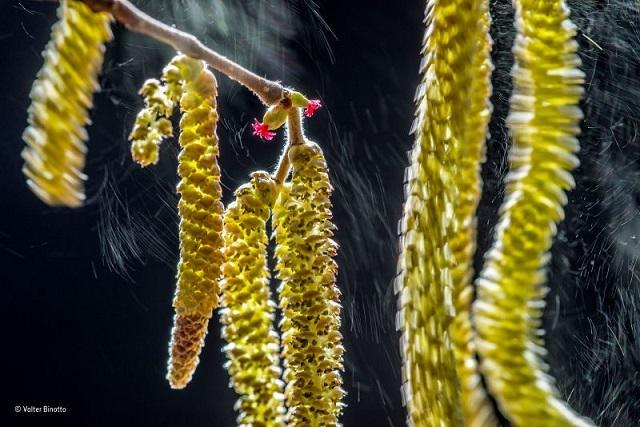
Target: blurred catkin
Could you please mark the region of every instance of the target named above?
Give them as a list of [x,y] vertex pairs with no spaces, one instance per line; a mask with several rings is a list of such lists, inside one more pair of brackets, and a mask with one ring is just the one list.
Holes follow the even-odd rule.
[[510,114],[507,120],[513,139],[505,199],[501,209],[492,249],[488,252],[483,269],[477,282],[478,298],[474,304],[474,316],[478,334],[478,351],[481,357],[481,368],[491,392],[505,416],[515,426],[589,426],[589,421],[579,417],[560,398],[543,360],[545,353],[541,317],[544,306],[546,270],[551,245],[559,223],[564,217],[563,207],[567,202],[566,192],[575,186],[571,171],[579,164],[575,154],[579,148],[577,137],[582,113],[578,105],[583,92],[584,73],[579,70],[580,61],[577,55],[576,28],[569,19],[569,10],[563,0],[519,0],[515,3],[517,32],[514,49],[515,62],[512,72],[514,84]]
[[[454,263],[451,270],[453,286],[452,297],[455,315],[450,328],[464,416],[464,425],[472,427],[493,426],[498,425],[494,408],[483,386],[476,357],[475,334],[471,321],[471,305],[473,297],[473,261],[476,248],[477,228],[476,209],[481,196],[482,184],[480,173],[482,163],[485,159],[486,141],[488,134],[488,123],[491,116],[492,107],[490,103],[491,89],[491,74],[493,67],[490,56],[491,48],[491,39],[489,35],[490,20],[488,0],[474,0],[472,10],[466,12],[473,17],[467,30],[474,44],[470,69],[472,77],[467,104],[459,105],[457,109],[466,109],[465,120],[464,138],[455,141],[456,165],[458,171],[455,182],[457,194],[455,198],[453,234],[448,238]],[[472,25],[475,19],[477,24]]]
[[[422,82],[417,93],[417,109],[414,129],[416,140],[406,174],[406,199],[404,215],[399,227],[401,247],[395,290],[398,295],[397,327],[402,331],[401,350],[403,357],[403,396],[408,412],[408,424],[415,426],[457,426],[463,424],[463,414],[477,409],[473,426],[491,422],[491,412],[475,371],[469,314],[471,269],[475,235],[473,217],[480,189],[478,168],[483,155],[483,146],[489,112],[488,102],[490,65],[487,57],[490,44],[487,33],[488,19],[485,5],[475,0],[431,1],[427,3],[425,16],[426,28],[421,64]],[[469,118],[472,109],[478,116]],[[459,383],[457,367],[464,387]]]
[[167,377],[173,388],[184,388],[190,380],[199,360],[199,356],[212,312],[218,305],[218,282],[222,260],[222,216],[223,206],[221,200],[220,171],[217,160],[218,154],[218,140],[216,134],[217,113],[216,108],[216,79],[202,61],[179,55],[165,68],[163,76],[166,86],[165,94],[175,103],[179,102],[182,113],[179,142],[182,148],[178,157],[179,163],[178,172],[181,179],[176,190],[181,196],[178,206],[180,219],[179,235],[180,245],[176,294],[173,303],[176,312],[170,347],[169,371]]
[[281,281],[279,295],[283,318],[281,324],[286,387],[285,394],[288,408],[287,425],[294,427],[311,426],[337,426],[343,405],[341,401],[344,394],[341,377],[343,349],[340,329],[340,292],[336,285],[337,265],[333,259],[338,248],[332,238],[334,227],[331,221],[331,206],[330,197],[332,190],[323,153],[315,142],[292,146],[288,154],[293,169],[291,182],[283,185],[273,211],[273,224],[277,246],[276,251],[278,276]]
[[233,388],[240,396],[236,406],[238,413],[238,425],[242,427],[258,426],[273,427],[284,427],[284,383],[280,380],[281,370],[279,365],[280,339],[273,327],[275,305],[272,301],[269,285],[270,273],[267,264],[267,248],[268,240],[266,227],[277,192],[276,184],[267,172],[254,172],[250,183],[239,187],[235,192],[235,200],[226,208],[223,224],[224,251],[223,278],[220,284],[221,292],[221,307],[222,334],[228,344],[224,349],[228,358],[227,367]]
[[85,199],[84,182],[87,177],[83,172],[87,150],[85,143],[89,139],[85,126],[90,123],[89,114],[94,93],[98,88],[97,78],[103,63],[104,44],[112,38],[110,26],[111,15],[104,13],[94,13],[84,4],[78,1],[62,0],[58,10],[59,19],[53,27],[50,40],[43,54],[45,62],[38,74],[30,95],[32,103],[28,111],[28,126],[22,137],[27,146],[22,153],[25,163],[23,170],[30,188],[47,205],[75,207],[82,205]]

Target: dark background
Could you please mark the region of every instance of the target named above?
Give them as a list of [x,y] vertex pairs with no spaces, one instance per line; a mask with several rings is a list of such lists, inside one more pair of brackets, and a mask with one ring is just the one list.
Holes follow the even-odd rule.
[[[177,252],[176,142],[164,143],[159,164],[143,171],[130,161],[127,136],[140,105],[137,90],[146,78],[157,77],[172,52],[154,42],[114,26],[115,40],[109,45],[90,129],[88,167],[88,205],[78,210],[48,208],[29,192],[20,169],[29,90],[42,61],[41,54],[55,18],[56,5],[34,1],[3,0],[0,10],[0,279],[2,294],[2,399],[0,424],[85,425],[234,426],[234,393],[228,386],[218,322],[215,314],[196,375],[185,391],[171,391],[165,378]],[[211,46],[261,74],[279,80],[323,101],[325,107],[304,125],[308,136],[323,146],[332,171],[341,285],[343,295],[347,406],[342,421],[345,426],[402,426],[406,422],[400,395],[400,360],[394,323],[395,305],[392,283],[395,272],[396,222],[401,215],[403,173],[412,138],[408,133],[414,112],[413,96],[418,80],[419,51],[423,32],[423,2],[406,0],[170,1],[135,1],[146,11],[196,33]],[[636,263],[640,172],[637,134],[640,122],[638,2],[569,1],[580,32],[578,38],[587,78],[580,170],[576,172],[578,189],[571,193],[566,222],[561,225],[551,266],[549,303],[545,318],[548,334],[549,361],[562,393],[580,412],[596,417],[600,425],[634,425],[640,421],[640,344],[640,295]],[[487,161],[483,169],[486,191],[480,208],[478,265],[490,242],[507,166],[508,134],[504,126],[509,99],[513,11],[508,1],[492,1],[494,52],[494,107]],[[275,167],[283,139],[281,130],[275,142],[265,144],[250,134],[248,124],[264,111],[249,92],[219,75],[220,145],[226,203],[233,189],[247,180],[249,171]],[[64,415],[13,414],[15,405],[65,406]]]

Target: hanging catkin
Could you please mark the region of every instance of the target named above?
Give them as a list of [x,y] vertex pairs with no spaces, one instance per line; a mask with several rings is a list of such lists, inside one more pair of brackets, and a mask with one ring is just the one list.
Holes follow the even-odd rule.
[[344,351],[340,330],[340,293],[336,285],[337,265],[333,259],[338,248],[332,238],[334,227],[331,221],[331,206],[330,197],[332,189],[322,151],[316,143],[307,143],[300,145],[293,145],[288,152],[293,170],[291,183],[283,185],[273,211],[273,223],[277,246],[276,251],[278,276],[282,281],[279,289],[280,305],[283,317],[281,324],[286,387],[285,394],[288,408],[287,425],[294,427],[311,426],[336,426],[343,406],[341,400],[344,394],[340,372],[343,368],[342,356]]
[[478,300],[473,304],[478,336],[478,348],[481,358],[481,368],[491,392],[506,417],[516,426],[576,426],[589,425],[588,421],[579,417],[561,399],[542,359],[545,352],[540,326],[546,288],[544,284],[550,247],[559,222],[564,218],[563,206],[567,203],[566,191],[575,186],[570,171],[579,164],[575,154],[579,148],[577,137],[582,113],[578,106],[582,93],[583,74],[579,69],[580,61],[577,55],[576,28],[569,19],[569,10],[563,0],[519,0],[515,2],[517,34],[514,47],[515,61],[513,71],[514,89],[511,101],[511,111],[507,121],[513,138],[505,199],[501,209],[493,246],[487,255],[484,267],[478,280]]
[[179,162],[178,171],[181,178],[177,188],[181,197],[178,205],[180,218],[180,260],[178,264],[177,288],[173,304],[176,311],[170,347],[169,368],[167,378],[173,388],[184,388],[190,380],[199,360],[199,356],[212,312],[218,305],[218,282],[222,260],[222,216],[223,206],[221,200],[220,171],[217,160],[218,154],[218,140],[216,134],[217,113],[215,101],[216,91],[216,80],[212,73],[207,70],[203,62],[181,55],[173,59],[162,74],[166,84],[166,95],[174,102],[178,101],[183,115],[180,122],[180,133],[179,142],[182,148],[178,158]]
[[[487,118],[488,74],[486,59],[488,47],[486,9],[474,0],[434,1],[427,2],[425,34],[421,70],[423,78],[417,94],[417,115],[414,125],[416,140],[411,156],[411,164],[406,172],[406,199],[404,215],[399,227],[401,247],[396,284],[398,303],[397,327],[402,331],[401,350],[403,357],[403,397],[408,410],[408,424],[415,426],[455,426],[463,423],[462,399],[469,392],[478,400],[473,406],[482,408],[485,397],[478,389],[477,377],[464,366],[461,372],[465,393],[462,397],[456,371],[454,348],[459,352],[461,363],[471,361],[473,349],[464,344],[471,339],[468,316],[470,268],[473,247],[461,230],[462,224],[473,226],[469,218],[477,202],[478,183],[477,170],[481,157]],[[458,162],[464,151],[473,157],[466,159],[470,171],[461,179]],[[482,115],[473,121],[468,119],[470,107]],[[463,183],[469,194],[461,196],[457,187]],[[449,242],[455,235],[468,241]],[[471,88],[480,91],[470,100]],[[473,86],[472,78],[480,77],[481,82]],[[467,136],[471,146],[465,149]],[[457,348],[451,340],[456,337]],[[476,127],[467,133],[468,126]]]
[[58,13],[59,20],[52,29],[51,38],[43,54],[45,62],[38,74],[30,95],[32,103],[28,111],[28,126],[22,137],[27,146],[22,153],[25,163],[23,170],[30,188],[42,201],[51,206],[79,207],[85,201],[84,184],[86,176],[83,172],[87,148],[85,144],[88,137],[85,126],[90,123],[89,110],[92,106],[93,93],[98,89],[97,77],[103,62],[104,44],[113,37],[110,29],[111,15],[106,13],[94,13],[80,1],[62,0]]
[[235,201],[228,206],[225,212],[223,224],[224,251],[223,278],[220,284],[221,292],[221,320],[223,325],[222,334],[228,344],[224,349],[229,360],[226,365],[234,389],[240,396],[235,408],[239,414],[237,420],[238,426],[284,427],[284,385],[280,379],[281,371],[279,364],[280,339],[273,327],[275,305],[272,301],[269,285],[270,274],[267,264],[267,240],[266,227],[277,192],[275,181],[265,172],[253,172],[251,183],[239,187],[235,192]]
[[173,135],[172,125],[168,117],[171,117],[175,103],[166,95],[166,86],[156,79],[149,79],[144,84],[139,93],[143,96],[145,102],[145,106],[137,115],[134,127],[129,137],[132,141],[131,149],[132,159],[144,167],[157,163],[159,156],[159,146],[163,140]]
[[490,54],[491,48],[491,40],[489,35],[490,19],[487,0],[474,0],[473,5],[474,9],[464,12],[477,18],[477,25],[469,25],[468,30],[475,44],[471,66],[472,77],[468,108],[463,104],[456,108],[466,109],[464,138],[456,141],[457,163],[458,171],[455,182],[457,194],[455,198],[454,217],[454,229],[449,241],[454,262],[451,272],[453,287],[452,297],[455,313],[450,329],[460,389],[463,413],[465,420],[464,425],[472,427],[485,427],[498,425],[494,408],[483,386],[476,358],[475,333],[472,327],[470,312],[473,295],[473,260],[476,248],[477,224],[476,209],[480,199],[482,186],[480,173],[481,165],[485,158],[487,131],[492,108],[490,103],[492,66]]

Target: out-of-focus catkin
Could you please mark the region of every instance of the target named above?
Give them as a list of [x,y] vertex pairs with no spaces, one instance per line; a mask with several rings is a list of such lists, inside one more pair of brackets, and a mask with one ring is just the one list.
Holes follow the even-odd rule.
[[516,0],[515,4],[517,34],[514,48],[515,62],[513,70],[514,87],[508,124],[513,138],[505,199],[501,209],[493,246],[487,255],[483,269],[477,282],[478,298],[474,303],[474,316],[478,334],[478,350],[481,356],[481,368],[491,392],[505,416],[515,425],[589,426],[589,421],[578,416],[560,398],[543,360],[545,352],[540,326],[545,294],[546,265],[549,259],[549,250],[559,222],[564,218],[563,206],[567,203],[566,191],[575,186],[571,171],[579,164],[575,154],[579,148],[577,137],[582,113],[578,105],[583,92],[583,75],[577,53],[576,28],[569,19],[569,11],[564,1]]
[[482,382],[476,357],[475,333],[471,320],[471,307],[473,295],[473,262],[476,249],[477,226],[476,209],[481,196],[482,184],[480,173],[482,161],[484,163],[489,121],[492,109],[490,102],[492,65],[490,56],[491,40],[489,34],[490,20],[488,0],[474,0],[472,10],[464,12],[476,17],[477,25],[471,20],[468,31],[475,45],[470,69],[472,76],[467,108],[465,104],[457,106],[458,110],[468,108],[465,114],[464,138],[456,141],[456,165],[458,172],[455,179],[456,193],[455,199],[453,233],[448,239],[454,263],[451,270],[453,287],[452,296],[455,314],[450,329],[456,365],[456,370],[460,386],[461,399],[465,425],[471,427],[486,427],[498,425],[494,407],[487,394]]
[[288,152],[293,171],[291,182],[283,185],[273,211],[273,223],[277,245],[276,249],[278,278],[282,281],[279,289],[280,305],[283,317],[281,324],[286,387],[285,394],[288,407],[287,426],[337,426],[343,405],[341,401],[344,394],[340,372],[343,368],[342,358],[344,350],[340,330],[340,293],[336,285],[337,265],[333,259],[338,248],[332,238],[334,227],[331,221],[331,206],[330,197],[332,190],[323,154],[318,144],[307,143],[300,145],[293,145]]
[[30,188],[47,205],[75,207],[82,205],[85,199],[84,182],[87,177],[83,172],[87,150],[85,143],[88,137],[85,127],[90,121],[89,116],[93,95],[98,88],[97,78],[103,63],[104,44],[112,38],[110,24],[112,17],[106,13],[94,13],[80,1],[62,0],[58,12],[59,19],[53,27],[50,41],[43,54],[45,61],[35,80],[30,96],[32,103],[28,111],[28,126],[22,137],[27,146],[22,153],[25,163],[23,170]]
[[[421,71],[423,78],[417,93],[417,115],[414,125],[416,141],[406,173],[406,200],[403,218],[399,226],[401,248],[395,290],[398,296],[397,326],[402,331],[401,350],[403,357],[403,396],[408,412],[408,424],[418,427],[429,426],[457,426],[463,423],[462,399],[470,393],[477,402],[470,407],[485,408],[486,396],[479,390],[478,377],[472,366],[462,365],[473,360],[473,348],[466,345],[471,338],[468,311],[470,288],[468,284],[473,247],[461,230],[464,222],[468,228],[473,225],[468,217],[475,208],[479,183],[476,173],[481,158],[487,117],[488,74],[486,54],[488,47],[486,9],[477,0],[456,0],[445,2],[429,0],[426,9],[426,24]],[[465,149],[472,157],[466,160],[470,171],[461,179],[459,162]],[[483,80],[474,87],[480,92],[471,100],[472,80],[477,77]],[[473,121],[468,119],[470,106],[483,116]],[[456,367],[460,367],[464,390],[460,388]],[[469,193],[461,196],[457,187],[462,184]],[[461,363],[455,364],[454,347],[459,355]],[[466,138],[472,138],[471,147],[465,148]],[[459,241],[451,241],[457,233]],[[466,131],[472,125],[474,130]]]
[[256,426],[275,427],[284,427],[284,384],[280,379],[281,371],[279,362],[280,340],[273,326],[275,305],[272,301],[269,285],[270,273],[267,264],[267,240],[266,227],[277,192],[276,184],[267,172],[254,172],[250,183],[239,187],[235,193],[235,200],[226,208],[223,224],[224,251],[223,278],[220,284],[221,292],[221,307],[222,335],[228,343],[224,349],[228,358],[227,367],[233,388],[240,396],[236,406],[238,413],[238,425],[244,427]]
[[212,312],[218,303],[218,282],[222,260],[222,216],[223,206],[221,200],[220,171],[217,160],[218,154],[218,140],[216,134],[217,114],[215,101],[216,93],[216,79],[203,62],[180,54],[169,63],[163,74],[166,85],[166,95],[174,102],[178,101],[183,115],[180,122],[180,133],[179,142],[182,148],[178,158],[179,162],[178,171],[181,178],[177,188],[181,197],[178,205],[180,218],[179,236],[180,244],[180,260],[178,264],[177,287],[173,304],[176,312],[170,347],[170,358],[167,378],[173,388],[184,388],[190,380],[199,360],[199,356]]

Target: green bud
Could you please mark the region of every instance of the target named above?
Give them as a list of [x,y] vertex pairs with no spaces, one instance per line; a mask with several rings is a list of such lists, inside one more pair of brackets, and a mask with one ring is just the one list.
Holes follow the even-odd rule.
[[290,97],[291,103],[292,101],[292,106],[296,108],[305,108],[309,105],[310,101],[303,95],[299,92],[295,91],[290,93]]
[[283,126],[286,121],[288,113],[288,110],[280,105],[276,105],[270,107],[265,114],[263,118],[263,123],[267,125],[270,130],[274,130],[279,128]]

